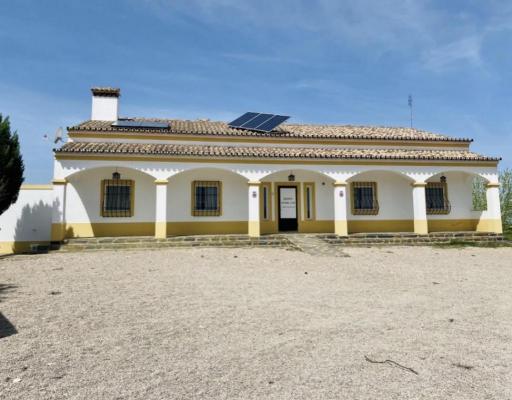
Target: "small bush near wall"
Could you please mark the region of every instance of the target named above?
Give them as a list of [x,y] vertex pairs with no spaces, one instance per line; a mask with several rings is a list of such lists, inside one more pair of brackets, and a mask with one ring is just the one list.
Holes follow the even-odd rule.
[[504,225],[504,236],[506,240],[511,240],[512,242],[512,225]]

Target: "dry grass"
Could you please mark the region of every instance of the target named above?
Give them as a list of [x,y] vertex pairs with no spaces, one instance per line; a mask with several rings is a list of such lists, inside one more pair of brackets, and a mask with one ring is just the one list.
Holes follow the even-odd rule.
[[[506,399],[512,397],[512,289],[512,248],[435,249],[419,248],[349,249],[350,258],[313,257],[302,253],[267,249],[202,249],[23,256],[0,259],[0,312],[16,330],[0,340],[0,398],[5,399],[430,399]],[[385,363],[369,363],[364,357],[374,360]]]

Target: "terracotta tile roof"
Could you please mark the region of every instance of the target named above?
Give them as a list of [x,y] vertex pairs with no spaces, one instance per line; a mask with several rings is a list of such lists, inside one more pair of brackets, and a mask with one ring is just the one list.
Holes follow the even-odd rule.
[[161,134],[174,134],[231,137],[243,137],[315,139],[389,140],[451,141],[460,142],[472,142],[467,138],[454,138],[421,130],[402,127],[383,127],[339,125],[283,124],[271,132],[267,133],[230,128],[225,122],[202,120],[194,120],[148,119],[134,118],[135,121],[154,121],[168,123],[170,127],[161,129],[133,127],[121,127],[111,126],[113,121],[86,121],[72,127],[68,127],[69,131],[74,133],[84,132],[107,133],[131,133],[136,134],[154,132]]
[[91,90],[92,94],[96,96],[119,97],[120,95],[120,90],[119,88],[107,87],[92,87]]
[[459,150],[419,150],[411,149],[329,148],[243,146],[219,146],[172,144],[145,144],[133,143],[69,142],[54,151],[59,154],[105,154],[128,155],[153,155],[175,157],[240,158],[279,159],[340,160],[354,159],[393,160],[433,160],[456,161],[500,161],[496,158],[483,156],[469,151]]

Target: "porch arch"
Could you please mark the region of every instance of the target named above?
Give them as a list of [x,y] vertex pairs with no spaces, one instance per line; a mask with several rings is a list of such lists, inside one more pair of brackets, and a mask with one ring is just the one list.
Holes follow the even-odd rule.
[[[398,232],[415,232],[414,215],[413,190],[412,185],[415,180],[403,172],[389,169],[375,169],[369,168],[352,175],[347,180],[348,187],[347,194],[347,215],[348,233],[355,233]],[[377,211],[373,214],[360,215],[354,208],[354,193],[353,182],[363,182],[371,184],[376,192],[375,196],[377,203]]]
[[[426,183],[444,183],[445,195],[449,205],[446,212],[438,213],[431,213],[427,212],[427,219],[429,232],[457,231],[475,231],[501,233],[501,213],[499,201],[499,185],[495,174],[465,169],[449,169],[449,168],[431,175],[426,179]],[[475,179],[482,179],[484,185],[485,195],[487,202],[487,208],[482,210],[475,210],[473,204],[473,183]]]
[[[297,167],[287,166],[268,172],[260,178],[261,186],[260,192],[262,197],[260,207],[260,220],[261,232],[265,234],[280,232],[279,221],[281,206],[279,202],[279,188],[285,186],[295,187],[296,228],[299,233],[334,233],[334,203],[333,199],[335,179],[317,168],[304,166]],[[263,211],[266,206],[266,212]]]
[[[97,165],[89,168],[82,168],[66,175],[65,184],[55,186],[54,192],[60,195],[59,201],[54,204],[63,203],[62,210],[54,210],[54,215],[61,213],[58,221],[61,230],[60,239],[54,238],[52,240],[61,240],[65,238],[80,237],[129,236],[152,236],[154,232],[155,208],[155,178],[150,174],[141,170],[121,165]],[[119,173],[121,180],[128,180],[133,182],[130,190],[131,202],[131,216],[105,216],[101,209],[103,189],[103,181],[112,179],[114,172]]]
[[[203,165],[187,167],[169,177],[166,186],[167,193],[166,212],[166,234],[173,236],[203,234],[248,234],[248,179],[234,169]],[[220,215],[197,215],[193,212],[194,204],[193,182],[203,183],[208,182],[219,182],[219,186]]]

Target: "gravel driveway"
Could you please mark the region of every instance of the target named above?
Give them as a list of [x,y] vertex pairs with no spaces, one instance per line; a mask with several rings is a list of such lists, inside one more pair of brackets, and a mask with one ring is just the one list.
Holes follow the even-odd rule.
[[17,256],[0,259],[0,323],[4,337],[0,339],[0,399],[397,399],[512,399],[512,248],[482,249],[391,248],[347,249],[348,257],[315,257],[303,253],[274,249],[195,249],[52,254],[37,256]]

